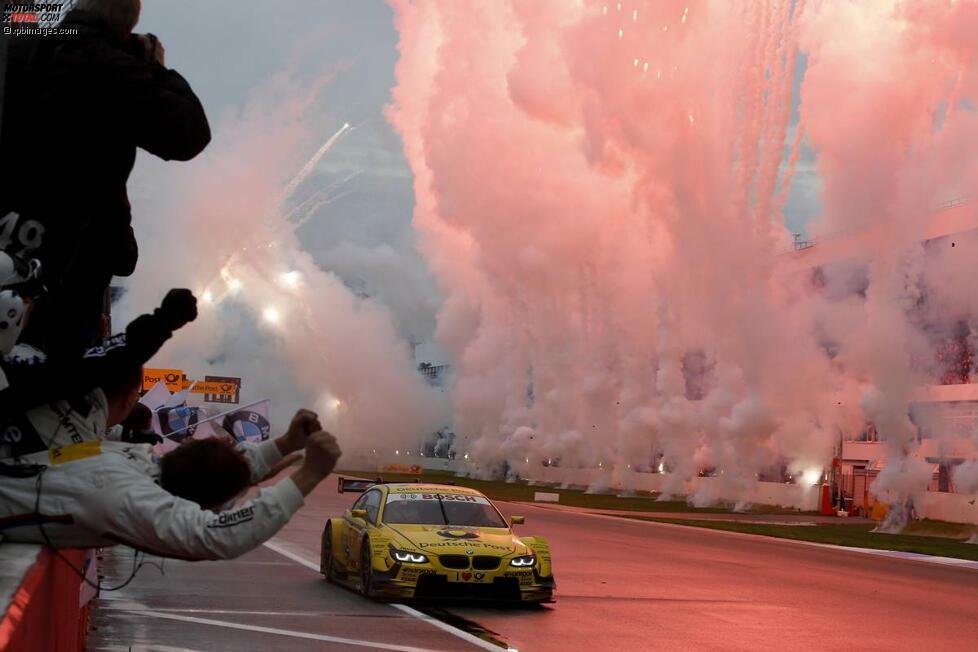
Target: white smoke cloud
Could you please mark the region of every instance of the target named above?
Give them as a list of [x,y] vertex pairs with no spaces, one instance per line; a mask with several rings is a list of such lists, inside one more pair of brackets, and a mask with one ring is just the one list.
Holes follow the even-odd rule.
[[415,446],[420,438],[436,430],[447,417],[439,394],[427,386],[415,370],[408,342],[399,335],[387,307],[372,298],[360,298],[332,272],[322,268],[305,249],[287,216],[291,209],[285,189],[306,161],[339,125],[323,124],[317,94],[330,77],[305,85],[282,74],[263,86],[242,109],[213,121],[214,141],[198,160],[184,166],[145,160],[134,196],[154,198],[134,202],[135,227],[141,246],[140,266],[118,311],[123,320],[155,305],[168,287],[190,287],[200,299],[200,319],[180,331],[153,362],[160,366],[181,367],[194,378],[210,373],[244,377],[243,398],[273,398],[274,416],[282,422],[299,405],[318,410],[347,452]]
[[[915,430],[907,417],[915,386],[927,381],[931,349],[916,313],[929,272],[919,243],[927,237],[926,221],[939,199],[976,188],[976,175],[955,138],[974,140],[973,111],[956,109],[977,93],[972,51],[948,15],[971,24],[974,10],[935,4],[773,2],[743,7],[729,3],[637,2],[626,3],[503,2],[481,5],[395,1],[401,53],[390,118],[402,136],[415,181],[415,225],[433,272],[447,295],[436,331],[458,366],[453,405],[461,450],[471,452],[476,472],[490,475],[553,457],[563,466],[641,467],[659,450],[673,473],[667,491],[677,491],[702,468],[716,465],[723,473],[696,502],[745,497],[759,472],[784,462],[794,474],[825,467],[841,437],[873,420],[890,443],[895,470],[880,477],[877,489],[904,496],[921,488],[921,477],[910,468]],[[824,234],[863,233],[862,245],[822,270],[823,291],[811,286],[812,270],[780,255],[792,245],[782,212],[804,144],[815,155],[823,210],[818,231]],[[709,367],[701,398],[689,396],[688,355],[698,352]],[[789,131],[797,56],[808,57],[800,92],[800,123]],[[942,105],[949,108],[938,126],[933,119]],[[949,318],[936,304],[931,321]]]

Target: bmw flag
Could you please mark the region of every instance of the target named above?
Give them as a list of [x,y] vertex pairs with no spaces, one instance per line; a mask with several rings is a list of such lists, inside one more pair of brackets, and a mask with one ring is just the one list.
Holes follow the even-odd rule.
[[271,430],[269,415],[270,400],[265,400],[227,414],[219,422],[221,427],[238,441],[248,441],[257,442],[269,439]]

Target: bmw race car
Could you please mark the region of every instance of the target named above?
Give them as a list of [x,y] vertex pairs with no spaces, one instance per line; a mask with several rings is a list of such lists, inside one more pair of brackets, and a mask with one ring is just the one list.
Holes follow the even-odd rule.
[[363,493],[342,517],[328,519],[322,536],[320,572],[330,581],[347,585],[368,597],[384,599],[441,598],[469,598],[536,603],[553,602],[555,586],[548,543],[540,537],[516,537],[510,526],[524,523],[524,518],[513,516],[509,524],[486,496],[470,488],[439,484],[379,483],[340,477],[340,492],[358,491]]

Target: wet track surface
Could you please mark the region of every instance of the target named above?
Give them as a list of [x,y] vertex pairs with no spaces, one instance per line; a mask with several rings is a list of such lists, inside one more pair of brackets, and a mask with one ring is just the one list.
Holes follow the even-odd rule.
[[[420,610],[479,632],[519,650],[692,650],[821,649],[950,650],[973,649],[978,638],[978,571],[856,553],[742,535],[564,512],[533,506],[499,504],[505,515],[524,514],[528,522],[517,531],[550,538],[558,587],[558,604],[528,609],[467,605],[414,605]],[[327,481],[313,494],[293,521],[267,546],[232,562],[197,563],[165,562],[166,576],[147,566],[129,587],[104,597],[94,615],[90,649],[209,650],[500,649],[469,634],[454,634],[394,606],[372,603],[347,590],[325,583],[311,566],[318,568],[319,541],[325,519],[346,509],[356,496],[336,494],[335,482]],[[116,551],[107,562],[109,584],[125,578],[131,569],[131,551]]]
[[[409,649],[478,650],[424,622],[385,605],[371,603],[350,592],[326,586],[318,574],[272,550],[263,547],[237,560],[226,562],[165,562],[163,577],[156,568],[144,567],[135,581],[121,591],[104,595],[93,614],[88,650],[155,650],[166,652],[181,650],[279,650],[283,651]],[[107,585],[128,577],[132,567],[132,551],[119,549],[106,557]]]

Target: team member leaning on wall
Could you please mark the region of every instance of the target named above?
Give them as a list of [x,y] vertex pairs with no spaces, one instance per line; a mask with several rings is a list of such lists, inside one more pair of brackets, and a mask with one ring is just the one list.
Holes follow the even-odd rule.
[[[154,555],[191,560],[227,559],[237,557],[259,546],[281,529],[302,505],[304,498],[332,471],[341,453],[335,438],[323,429],[315,413],[300,409],[283,436],[257,444],[235,443],[219,438],[191,440],[157,460],[148,445],[92,441],[21,458],[18,464],[4,464],[0,478],[0,532],[7,541],[42,543],[55,547],[97,547],[123,544]],[[304,462],[291,476],[260,490],[256,497],[234,508],[228,506],[287,455],[304,449]]]

